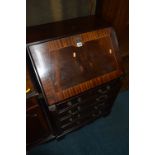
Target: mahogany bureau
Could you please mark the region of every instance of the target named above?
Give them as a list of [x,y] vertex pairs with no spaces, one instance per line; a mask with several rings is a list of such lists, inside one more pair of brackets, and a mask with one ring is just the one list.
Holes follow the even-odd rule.
[[[27,133],[30,138],[30,143],[36,143],[39,138],[43,141],[54,137],[57,138],[86,124],[93,121],[99,117],[108,115],[112,108],[113,103],[121,87],[121,83],[123,74],[123,70],[121,66],[121,60],[119,54],[118,44],[115,32],[112,27],[102,24],[96,19],[91,17],[91,19],[84,18],[68,21],[52,24],[29,28],[27,38],[27,64],[30,66],[31,76],[33,80],[27,80],[27,88],[33,90],[28,95],[27,104],[30,110],[27,110],[27,130],[31,132]],[[35,111],[35,114],[30,117],[31,111]],[[37,130],[35,127],[37,122],[38,122]],[[77,24],[80,20],[81,26]],[[34,117],[33,123],[30,123]],[[36,136],[36,133],[40,134]],[[33,139],[34,136],[37,138]],[[30,82],[34,84],[29,84]],[[85,24],[89,22],[89,24]]]

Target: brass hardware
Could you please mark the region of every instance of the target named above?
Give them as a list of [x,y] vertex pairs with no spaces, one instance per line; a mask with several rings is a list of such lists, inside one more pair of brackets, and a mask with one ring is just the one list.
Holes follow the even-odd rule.
[[31,90],[29,87],[26,91],[26,93],[29,93]]

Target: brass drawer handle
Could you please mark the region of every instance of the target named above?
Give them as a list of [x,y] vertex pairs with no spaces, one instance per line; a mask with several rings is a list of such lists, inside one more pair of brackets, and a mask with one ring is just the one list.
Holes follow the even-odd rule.
[[77,117],[80,118],[81,116],[79,113]]
[[72,115],[78,114],[78,111],[73,112],[70,110],[67,112]]
[[82,101],[81,97],[78,97],[77,101],[80,103]]
[[66,103],[68,104],[66,105],[71,106],[72,104],[72,102],[70,101]]
[[107,90],[105,90],[99,89],[98,92],[102,94],[108,93],[107,92]]
[[108,90],[112,89],[111,88],[110,85],[106,86],[107,91]]
[[77,107],[78,111],[82,110],[81,109],[80,106]]
[[96,98],[96,101],[105,101],[103,100],[108,98],[108,95],[101,95],[103,96],[98,96],[100,97]]
[[74,120],[71,118],[68,120],[71,122]]
[[72,114],[72,111],[70,110],[67,112],[70,114]]
[[93,106],[95,107],[93,108],[97,110],[99,108],[97,106]]

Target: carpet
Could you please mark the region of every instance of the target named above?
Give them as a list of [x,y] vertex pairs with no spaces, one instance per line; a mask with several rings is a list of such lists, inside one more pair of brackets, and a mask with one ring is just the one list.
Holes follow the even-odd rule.
[[47,143],[38,146],[32,149],[28,152],[27,151],[27,155],[128,155],[129,153],[129,94],[128,90],[123,92],[119,93],[112,109],[112,112],[107,117],[98,119],[94,122],[86,126],[68,134],[62,139],[58,141],[58,140],[51,141]]

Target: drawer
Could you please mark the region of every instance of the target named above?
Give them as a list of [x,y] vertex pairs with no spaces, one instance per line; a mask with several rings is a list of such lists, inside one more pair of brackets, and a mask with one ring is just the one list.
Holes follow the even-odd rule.
[[73,108],[78,105],[81,104],[87,104],[85,103],[90,104],[95,101],[94,100],[100,101],[104,100],[108,98],[110,93],[115,87],[115,86],[117,83],[119,79],[118,80],[114,80],[108,83],[97,87],[93,89],[91,89],[88,91],[87,91],[84,93],[72,98],[60,103],[56,104],[57,109],[61,114],[61,110],[64,111],[73,107]]
[[62,114],[67,112],[68,111],[73,110],[80,107],[81,109],[86,108],[90,106],[96,102],[98,102],[105,101],[108,97],[108,92],[103,94],[101,94],[96,90],[94,91],[88,92],[87,94],[83,95],[80,96],[72,99],[68,101],[62,103],[57,106],[56,104],[57,108],[58,114]]
[[62,117],[61,117],[58,119],[59,123],[61,129],[64,129],[72,124],[76,125],[76,122],[80,122],[78,125],[78,126],[82,123],[83,125],[83,120],[81,123],[81,120],[82,120],[89,117],[89,119],[93,120],[94,119],[100,116],[105,114],[106,113],[110,110],[109,108],[105,107],[105,104],[101,103],[95,103],[97,104],[93,104],[86,109],[76,110],[73,111],[73,110],[67,114]]
[[75,121],[69,122],[67,123],[60,126],[60,127],[63,131],[70,130],[73,128],[77,128],[87,123],[92,120],[92,116],[90,115],[85,115],[87,116],[83,117],[73,120]]
[[110,82],[90,90],[84,93],[72,98],[60,103],[56,104],[55,105],[55,119],[57,126],[61,131],[63,133],[73,129],[73,128],[77,128],[101,116],[108,114],[111,110],[113,103],[114,100],[120,88],[120,81],[119,79]]
[[90,110],[85,111],[87,110],[77,111],[79,110],[71,111],[71,114],[70,112],[66,115],[62,117],[59,118],[60,123],[63,124],[71,123],[78,120],[79,119],[80,119],[88,115],[92,115],[91,114],[93,110],[92,106],[91,108],[88,109]]
[[97,110],[92,109],[92,110],[86,113],[81,115],[78,117],[71,117],[64,122],[60,127],[63,131],[63,132],[67,132],[67,130],[69,131],[70,129],[70,131],[74,129],[75,128],[81,127],[90,122],[93,121],[99,117],[100,117],[104,114],[102,110],[101,109]]

